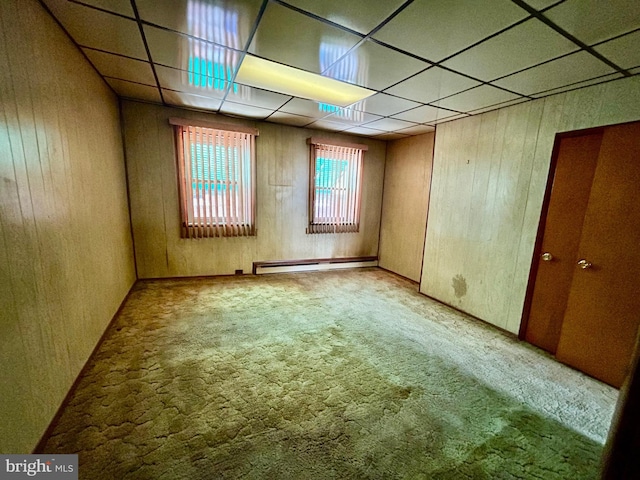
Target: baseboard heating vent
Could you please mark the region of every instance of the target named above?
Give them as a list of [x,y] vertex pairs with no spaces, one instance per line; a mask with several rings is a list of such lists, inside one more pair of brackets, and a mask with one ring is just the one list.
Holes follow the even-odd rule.
[[363,257],[350,257],[317,259],[287,260],[275,261],[259,261],[253,263],[253,274],[281,273],[290,272],[312,271],[364,267],[371,267],[378,266],[378,256],[365,256]]

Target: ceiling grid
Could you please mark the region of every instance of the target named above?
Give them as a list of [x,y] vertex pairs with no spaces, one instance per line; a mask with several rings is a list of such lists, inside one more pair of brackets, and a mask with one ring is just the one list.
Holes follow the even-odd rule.
[[[640,74],[640,3],[636,0],[459,0],[250,0],[40,0],[115,92],[121,97],[253,119],[386,139],[401,138],[434,130],[436,124],[569,90]],[[289,94],[239,82],[238,73],[246,56],[315,74],[370,90],[369,97],[349,105],[337,105],[303,93]]]

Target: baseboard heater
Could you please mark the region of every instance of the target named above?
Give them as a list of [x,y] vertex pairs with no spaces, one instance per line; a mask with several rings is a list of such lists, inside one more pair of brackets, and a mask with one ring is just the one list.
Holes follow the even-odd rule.
[[314,259],[288,260],[272,261],[263,261],[253,262],[253,274],[281,273],[290,272],[313,271],[321,270],[340,269],[362,267],[371,267],[378,266],[378,256],[364,256],[362,257],[348,257],[336,258]]

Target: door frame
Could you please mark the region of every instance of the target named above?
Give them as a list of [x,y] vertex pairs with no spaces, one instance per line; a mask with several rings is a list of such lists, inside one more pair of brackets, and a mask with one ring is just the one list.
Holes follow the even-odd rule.
[[[559,154],[560,144],[563,139],[593,134],[603,133],[606,127],[615,126],[615,125],[602,126],[572,131],[556,133],[546,183],[545,190],[539,222],[530,267],[528,280],[518,336],[519,339],[525,341],[525,337],[529,321],[532,304],[535,283],[539,266],[539,257],[542,251],[542,246],[553,185]],[[636,123],[634,122],[624,122],[627,123]]]

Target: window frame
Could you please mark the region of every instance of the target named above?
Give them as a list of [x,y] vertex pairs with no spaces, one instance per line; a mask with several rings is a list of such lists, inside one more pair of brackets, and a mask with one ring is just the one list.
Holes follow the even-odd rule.
[[[306,140],[309,147],[309,184],[308,207],[308,226],[306,230],[306,234],[327,233],[355,233],[359,232],[362,197],[362,189],[364,174],[364,154],[368,149],[368,145],[358,144],[323,138],[312,137]],[[335,151],[333,157],[324,159],[335,162],[350,162],[347,167],[349,176],[344,187],[339,187],[347,192],[343,197],[350,198],[347,202],[346,213],[342,214],[339,211],[345,208],[337,198],[331,198],[329,202],[331,214],[321,219],[317,214],[317,190],[324,188],[336,189],[336,187],[318,186],[318,151],[328,148],[339,150],[339,155]],[[354,189],[349,187],[355,183]]]
[[[178,195],[182,238],[235,237],[256,235],[256,153],[255,140],[259,133],[257,129],[239,125],[174,118],[170,118],[169,122],[174,128],[177,169]],[[243,157],[233,161],[227,155],[220,161],[218,156],[209,157],[208,169],[202,160],[202,179],[197,179],[195,183],[197,188],[203,192],[215,185],[216,196],[209,193],[208,203],[205,194],[194,191],[194,182],[191,177],[194,167],[189,154],[185,155],[185,147],[191,149],[193,144],[190,139],[188,145],[184,134],[191,135],[188,129],[200,129],[198,133],[228,138],[230,134],[239,136],[234,141],[240,142],[236,148],[247,149],[239,154]],[[230,149],[231,145],[206,144],[202,142],[200,146],[201,157],[205,146],[217,153],[218,147]],[[219,195],[220,186],[225,186],[228,193],[234,185],[238,192],[234,195]],[[226,178],[218,179],[211,179],[212,169],[223,171]],[[226,217],[219,216],[219,208],[226,212]],[[199,213],[195,198],[206,203],[199,205]],[[235,181],[230,178],[232,174],[240,179]],[[224,201],[222,205],[216,202],[220,199]],[[195,168],[200,168],[197,162]]]

